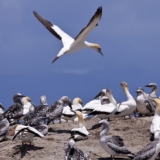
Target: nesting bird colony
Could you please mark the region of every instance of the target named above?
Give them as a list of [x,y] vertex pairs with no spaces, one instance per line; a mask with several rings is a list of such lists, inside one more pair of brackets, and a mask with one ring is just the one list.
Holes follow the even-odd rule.
[[[31,98],[20,93],[15,94],[13,97],[14,104],[12,105],[6,110],[1,103],[0,108],[0,129],[1,143],[8,141],[7,134],[11,126],[14,126],[14,133],[11,140],[13,141],[20,139],[16,142],[21,144],[23,148],[27,147],[36,146],[34,143],[34,137],[43,138],[49,136],[50,124],[60,125],[64,124],[62,129],[64,131],[65,124],[78,124],[78,127],[72,128],[69,129],[70,139],[66,138],[67,143],[61,149],[64,153],[64,159],[69,160],[91,160],[94,153],[93,151],[88,151],[79,149],[76,144],[80,141],[88,141],[92,135],[92,130],[97,130],[100,126],[102,129],[98,135],[97,141],[99,142],[95,149],[101,148],[106,155],[110,155],[111,160],[120,157],[125,159],[144,160],[153,160],[159,157],[160,147],[160,100],[157,96],[158,89],[156,83],[151,83],[145,86],[152,89],[150,93],[146,93],[142,87],[140,87],[136,90],[137,96],[135,99],[130,93],[128,84],[125,82],[121,82],[120,85],[126,96],[127,100],[123,102],[118,102],[113,95],[112,92],[109,88],[102,89],[93,100],[84,105],[82,99],[78,97],[72,100],[67,96],[63,96],[49,107],[48,105],[46,96],[42,95],[40,98],[40,105],[36,106],[31,100]],[[87,42],[85,40],[89,33],[97,26],[102,14],[102,7],[99,7],[85,28],[79,33],[75,39],[71,37],[58,27],[42,17],[35,11],[33,13],[38,20],[55,36],[62,41],[64,46],[53,60],[52,62],[54,62],[66,53],[72,53],[84,48],[90,48],[96,50],[103,56],[100,45]],[[151,137],[151,142],[142,148],[136,153],[126,147],[125,142],[119,135],[108,134],[112,125],[109,124],[110,121],[114,123],[118,119],[122,119],[125,124],[126,119],[131,121],[131,123],[141,117],[145,117],[147,116],[152,118],[152,122],[149,129]],[[84,125],[88,123],[96,118],[97,122],[89,129]],[[121,127],[117,125],[117,129]],[[51,139],[48,143],[52,143]]]

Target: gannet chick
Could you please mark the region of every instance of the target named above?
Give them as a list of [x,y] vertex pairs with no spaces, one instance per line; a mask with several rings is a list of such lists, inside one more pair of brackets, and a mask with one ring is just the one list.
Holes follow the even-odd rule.
[[89,133],[83,123],[83,114],[79,111],[73,111],[73,110],[71,111],[75,112],[78,118],[79,128],[73,128],[71,131],[71,138],[73,138],[75,140],[82,140],[88,138]]
[[160,136],[160,99],[158,98],[156,98],[153,100],[156,104],[156,108],[155,113],[153,118],[152,123],[150,127],[150,131],[154,136],[154,140],[159,140]]
[[4,118],[3,114],[0,114],[0,138],[1,136],[0,141],[2,141],[6,139],[6,136],[9,128],[9,124],[10,125],[8,120],[6,119],[8,118]]
[[126,95],[127,99],[128,100],[119,104],[117,104],[117,110],[114,115],[114,117],[119,117],[131,115],[131,113],[135,110],[137,105],[135,100],[130,93],[129,90],[128,84],[125,82],[121,82],[120,84],[123,90]]
[[155,107],[153,107],[149,104],[153,102],[148,103],[149,99],[148,98],[149,95],[145,92],[143,88],[139,87],[136,91],[137,95],[136,100],[137,106],[137,110],[141,115],[150,116],[154,115],[155,109]]
[[73,139],[70,139],[70,140],[67,144],[65,148],[65,159],[68,160],[91,160],[90,157],[90,153],[88,152],[85,153],[81,150],[76,147],[75,142]]
[[138,152],[137,153],[134,158],[133,160],[155,160],[160,151],[160,141],[154,141],[146,145],[143,149]]
[[42,121],[38,121],[36,125],[37,126],[32,126],[45,136],[46,134],[47,136],[48,130],[48,126],[43,123]]
[[36,107],[36,111],[35,111],[37,116],[39,117],[46,118],[46,113],[49,108],[48,104],[47,103],[47,99],[45,95],[42,95],[40,98],[40,105]]
[[97,26],[100,19],[101,19],[102,13],[102,7],[99,7],[96,12],[93,16],[90,21],[85,28],[84,27],[78,35],[77,35],[75,39],[74,39],[67,34],[63,31],[57,26],[48,21],[43,18],[36,12],[35,11],[33,12],[35,16],[50,32],[59,39],[61,40],[64,46],[59,52],[52,62],[52,63],[54,62],[60,57],[67,53],[73,53],[83,48],[91,48],[97,51],[102,55],[101,49],[99,45],[98,44],[90,43],[86,41],[85,40],[91,31]]
[[61,96],[61,99],[57,101],[53,104],[51,106],[47,111],[47,115],[46,113],[48,120],[47,124],[48,124],[52,121],[53,123],[55,119],[58,119],[61,124],[61,118],[64,105],[67,104],[71,107],[72,102],[71,101],[67,96],[63,96],[62,98]]
[[100,145],[105,151],[111,155],[111,156],[113,160],[115,156],[125,156],[132,157],[133,159],[134,154],[131,153],[125,146],[122,138],[118,136],[107,136],[107,134],[109,130],[109,125],[108,121],[104,120],[101,120],[99,123],[103,125],[102,131],[100,133],[99,141]]
[[[65,106],[63,109],[62,115],[62,119],[64,119],[68,121],[69,120],[75,121],[73,120],[77,117],[75,113],[71,111],[70,106]],[[72,103],[72,109],[75,111],[81,110],[83,105],[83,103],[82,98],[81,100],[78,96],[76,99],[75,97]]]
[[22,145],[25,143],[30,143],[30,145],[32,144],[33,140],[33,139],[35,135],[40,137],[44,137],[44,135],[34,128],[30,126],[18,125],[15,129],[15,133],[13,137],[12,136],[12,141],[17,137],[15,136],[19,135],[19,139],[22,141]]
[[24,97],[26,97],[20,93],[18,93],[14,95],[13,98],[14,104],[7,109],[4,113],[4,117],[8,119],[10,123],[10,124],[14,124],[18,118],[19,119],[22,115],[23,117],[23,110],[22,103],[20,99]]

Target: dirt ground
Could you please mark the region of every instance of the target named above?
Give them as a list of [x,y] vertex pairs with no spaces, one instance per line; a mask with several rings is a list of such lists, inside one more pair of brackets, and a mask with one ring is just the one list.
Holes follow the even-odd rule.
[[[8,140],[0,143],[0,160],[16,160],[20,159],[25,160],[64,160],[64,150],[65,146],[68,141],[70,136],[70,132],[72,128],[78,127],[78,122],[67,122],[69,123],[53,124],[49,125],[49,130],[48,134],[44,138],[34,137],[34,145],[31,146],[27,145],[21,146],[21,142],[17,137],[12,143],[11,139],[14,132],[14,128],[17,126],[11,126],[7,135]],[[148,143],[150,142],[150,132],[149,130],[151,123],[153,117],[141,117],[143,118],[125,119],[122,118],[118,119],[113,119],[110,123],[110,128],[109,135],[118,135],[122,137],[126,146],[130,150],[135,153],[144,147]],[[109,160],[110,155],[105,152],[99,145],[99,135],[101,128],[90,131],[90,135],[87,140],[75,142],[78,148],[85,152],[90,151],[92,160]],[[100,121],[100,119],[96,118],[94,119],[85,121],[85,125],[87,129],[90,129],[92,126]],[[117,158],[115,159],[119,160],[122,158]]]

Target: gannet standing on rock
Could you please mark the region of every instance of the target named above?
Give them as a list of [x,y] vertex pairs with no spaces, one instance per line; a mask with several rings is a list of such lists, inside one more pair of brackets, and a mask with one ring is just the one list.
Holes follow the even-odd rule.
[[117,104],[117,110],[114,115],[114,117],[119,117],[131,115],[131,114],[136,108],[136,102],[135,100],[130,93],[129,90],[128,84],[125,82],[121,82],[120,84],[123,90],[126,95],[127,99],[128,100],[119,104]]
[[37,126],[33,126],[34,128],[38,130],[38,131],[44,135],[47,135],[48,131],[48,126],[43,123],[42,121],[38,121],[36,125]]
[[58,119],[61,124],[61,118],[64,105],[67,104],[71,107],[72,102],[71,101],[67,96],[63,96],[62,98],[61,96],[61,99],[57,101],[53,104],[51,106],[47,111],[47,115],[46,113],[48,120],[47,124],[48,124],[52,121],[53,123],[55,119]]
[[98,44],[90,43],[89,42],[85,41],[90,32],[97,26],[100,19],[101,19],[102,13],[102,7],[99,7],[94,15],[91,19],[90,21],[85,28],[82,29],[80,33],[79,33],[75,39],[74,39],[67,34],[63,31],[57,26],[48,21],[43,18],[36,12],[35,11],[33,12],[35,16],[50,32],[59,39],[61,40],[64,46],[59,52],[52,62],[52,63],[54,62],[60,57],[67,53],[73,53],[83,48],[91,48],[97,51],[102,55],[101,49],[99,45]]
[[75,140],[83,140],[88,138],[89,133],[83,123],[83,114],[79,111],[73,111],[73,110],[71,111],[75,112],[78,118],[79,128],[73,128],[71,131],[71,138],[73,138]]
[[44,137],[44,135],[34,128],[30,126],[18,125],[15,129],[15,133],[13,137],[12,136],[12,141],[17,137],[15,136],[19,135],[19,139],[22,141],[22,145],[25,143],[30,143],[31,146],[34,136],[36,135],[40,137]]
[[90,157],[90,153],[88,152],[85,153],[81,150],[76,147],[75,142],[73,139],[70,139],[70,140],[67,144],[65,148],[65,159],[68,160],[91,160]]
[[39,117],[46,118],[46,113],[49,108],[48,104],[47,103],[47,99],[45,95],[42,95],[40,98],[40,102],[41,104],[40,105],[36,107],[36,111],[35,111],[37,116]]
[[141,115],[150,116],[154,115],[155,109],[155,107],[153,107],[149,104],[151,103],[148,103],[148,97],[149,95],[145,92],[143,88],[139,87],[136,91],[137,95],[136,100],[137,106],[137,110]]
[[129,151],[125,146],[122,138],[118,136],[107,136],[107,134],[109,130],[109,125],[108,121],[104,120],[101,120],[99,123],[103,125],[102,131],[100,133],[99,142],[101,146],[105,151],[111,155],[111,156],[113,160],[115,156],[121,156],[126,157],[126,156],[134,158],[134,154]]
[[22,103],[20,99],[21,98],[26,97],[20,93],[18,93],[14,95],[13,98],[14,104],[7,109],[4,113],[4,117],[5,117],[9,120],[10,124],[14,124],[15,122],[15,120],[19,119],[23,114],[23,110]]
[[[93,113],[93,111],[97,106],[101,105],[101,100],[99,100],[104,96],[106,96],[106,89],[102,89],[94,98],[99,98],[99,99],[95,99],[91,101],[90,101],[87,103],[85,105],[82,109],[82,113],[84,114],[84,118],[87,118],[88,117],[88,113],[89,115],[92,111]],[[91,116],[90,118],[92,118]]]
[[7,131],[8,133],[9,125],[10,125],[8,120],[6,119],[8,118],[4,118],[3,114],[0,114],[0,138],[1,136],[0,141],[1,141],[6,139]]
[[154,140],[159,140],[160,136],[160,99],[158,98],[156,98],[153,100],[156,104],[156,108],[155,113],[153,118],[152,123],[150,127],[150,131],[153,135],[154,133]]
[[[68,121],[68,120],[72,120],[72,121],[77,117],[75,113],[71,111],[70,106],[65,106],[63,109],[62,115],[62,119],[64,119]],[[76,111],[81,110],[83,105],[83,101],[79,98],[77,97],[76,99],[75,97],[72,103],[72,110]]]
[[112,96],[113,98],[112,92],[111,90],[107,88],[106,91],[106,96],[103,96],[101,99],[101,104],[94,109],[93,112],[92,112],[88,115],[96,115],[101,119],[112,118],[112,117],[116,111],[117,108],[116,105],[114,105],[111,101],[110,103],[110,98],[112,102]]
[[134,159],[132,160],[155,160],[160,151],[160,141],[154,141],[146,145],[143,149],[138,152],[137,153],[134,157]]

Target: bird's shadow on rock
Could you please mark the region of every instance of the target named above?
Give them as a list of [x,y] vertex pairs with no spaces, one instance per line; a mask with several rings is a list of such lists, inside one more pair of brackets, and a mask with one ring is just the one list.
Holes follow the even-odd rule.
[[16,150],[16,154],[20,153],[22,155],[20,155],[22,159],[26,154],[27,152],[33,150],[34,151],[43,149],[45,147],[40,147],[32,145],[30,145],[24,144],[26,145],[21,146],[23,145],[18,145],[13,148]]
[[64,129],[60,130],[54,130],[53,128],[49,128],[48,131],[48,132],[52,132],[62,134],[64,133],[71,134],[71,130],[62,130]]

